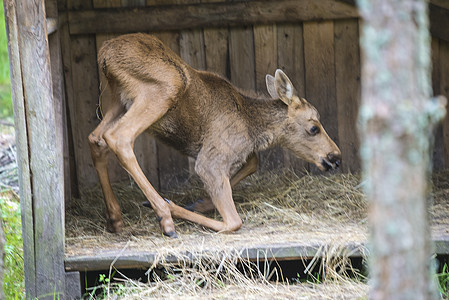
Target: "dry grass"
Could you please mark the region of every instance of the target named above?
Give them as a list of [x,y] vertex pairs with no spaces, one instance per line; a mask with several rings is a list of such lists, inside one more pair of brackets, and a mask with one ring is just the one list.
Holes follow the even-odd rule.
[[[366,215],[367,205],[362,193],[358,177],[350,174],[296,176],[292,171],[281,174],[268,174],[249,177],[234,189],[234,197],[238,211],[244,222],[242,229],[233,234],[217,234],[194,224],[177,220],[176,225],[179,238],[174,240],[163,237],[153,211],[140,205],[146,199],[133,182],[113,186],[122,208],[125,226],[123,232],[117,235],[106,232],[101,190],[97,188],[83,192],[81,199],[73,201],[66,218],[66,255],[91,255],[103,251],[123,248],[127,251],[149,251],[157,254],[155,263],[150,269],[151,283],[145,284],[131,280],[126,282],[126,290],[123,285],[112,287],[104,298],[122,297],[132,299],[156,298],[166,296],[173,298],[255,299],[260,298],[283,299],[353,299],[366,297],[367,285],[350,280],[346,273],[351,267],[348,252],[344,246],[350,243],[360,244],[366,240]],[[317,257],[306,268],[310,273],[316,263],[319,267],[320,276],[326,275],[324,283],[319,285],[288,282],[281,272],[272,265],[277,262],[266,263],[262,254],[259,262],[248,262],[242,248],[275,245],[297,243],[317,247]],[[205,196],[198,179],[192,178],[184,187],[163,195],[179,204],[187,204]],[[252,274],[243,274],[236,263],[245,264]],[[265,262],[263,271],[256,271],[254,264]],[[153,271],[162,266],[166,270],[162,277]],[[166,261],[167,257],[176,257],[179,263],[175,265]],[[220,218],[214,212],[209,217]]]
[[[361,242],[366,240],[366,202],[363,197],[357,176],[349,174],[341,174],[329,176],[314,176],[310,175],[299,177],[290,171],[283,174],[266,174],[262,176],[253,176],[238,185],[234,191],[234,197],[238,211],[244,222],[243,227],[236,234],[217,234],[194,224],[180,220],[176,220],[176,228],[180,238],[173,241],[163,237],[153,211],[140,205],[145,199],[139,188],[131,183],[115,185],[114,189],[121,205],[125,224],[123,232],[117,235],[106,232],[104,212],[101,190],[97,188],[84,192],[81,198],[72,202],[66,218],[66,241],[68,254],[82,254],[99,249],[121,248],[129,241],[133,250],[146,250],[155,248],[159,251],[166,248],[180,249],[195,248],[201,243],[208,249],[239,248],[243,245],[247,246],[274,242],[285,243],[301,241],[304,245],[329,244],[340,245],[350,242]],[[187,204],[204,196],[200,183],[193,178],[188,184],[178,191],[168,192],[165,196],[179,204]],[[216,213],[210,213],[210,217],[219,218]]]

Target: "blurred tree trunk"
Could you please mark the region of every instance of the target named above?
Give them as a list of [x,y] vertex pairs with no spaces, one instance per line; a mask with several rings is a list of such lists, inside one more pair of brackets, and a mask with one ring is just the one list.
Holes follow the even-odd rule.
[[3,290],[3,283],[4,257],[4,247],[5,243],[3,233],[2,221],[1,214],[0,215],[0,299],[4,299]]
[[358,0],[359,9],[364,21],[361,42],[363,54],[362,83],[362,105],[360,111],[360,132],[362,143],[361,152],[363,167],[363,176],[366,183],[366,193],[370,204],[369,215],[371,240],[370,277],[371,292],[370,299],[433,299],[436,295],[436,288],[431,281],[431,245],[426,204],[428,189],[427,183],[431,167],[430,155],[433,142],[432,134],[435,124],[445,116],[445,98],[431,99],[430,57],[430,38],[428,29],[427,2],[423,0]]

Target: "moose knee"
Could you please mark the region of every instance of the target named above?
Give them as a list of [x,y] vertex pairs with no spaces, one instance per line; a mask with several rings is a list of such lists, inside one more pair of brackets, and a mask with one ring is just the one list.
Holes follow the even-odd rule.
[[239,217],[238,219],[236,218],[237,219],[228,222],[225,226],[224,232],[232,232],[236,231],[240,229],[242,225],[242,221]]
[[116,155],[120,162],[123,163],[129,159],[134,157],[133,148],[133,142],[127,138],[122,136],[118,137],[117,137],[112,133],[108,132],[104,134],[104,139],[109,147]]

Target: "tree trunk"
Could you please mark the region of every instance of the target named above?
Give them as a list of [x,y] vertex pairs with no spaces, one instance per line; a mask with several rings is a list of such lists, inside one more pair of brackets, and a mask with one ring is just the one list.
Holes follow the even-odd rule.
[[0,215],[0,299],[4,299],[3,290],[3,283],[4,257],[4,248],[5,242],[4,240],[2,223],[1,214]]
[[361,151],[363,176],[366,186],[366,193],[370,203],[369,216],[371,239],[370,277],[371,291],[370,299],[434,299],[436,294],[436,287],[432,284],[430,267],[431,247],[426,202],[428,187],[427,183],[431,168],[430,155],[433,141],[432,134],[435,124],[444,117],[446,100],[444,98],[430,99],[432,95],[430,73],[430,38],[428,30],[427,4],[425,0],[358,0],[358,5],[364,21],[361,43],[363,54],[362,83],[362,103],[359,116],[360,120]]

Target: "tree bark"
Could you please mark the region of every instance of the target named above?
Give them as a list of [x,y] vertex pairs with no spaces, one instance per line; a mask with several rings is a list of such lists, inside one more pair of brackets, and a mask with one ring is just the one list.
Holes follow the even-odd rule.
[[1,213],[0,215],[0,299],[4,299],[3,290],[3,276],[4,270],[4,246],[5,244],[3,232]]
[[428,29],[427,2],[423,0],[405,0],[401,1],[381,0],[358,0],[359,9],[364,21],[361,42],[363,59],[362,78],[362,103],[359,116],[363,178],[366,185],[365,192],[370,203],[369,216],[371,238],[370,279],[371,290],[370,299],[433,299],[436,295],[436,287],[432,284],[430,263],[431,246],[426,203],[431,162],[430,155],[433,142],[432,134],[435,124],[444,117],[446,101],[443,97],[431,99],[432,94],[430,72],[430,38]]

